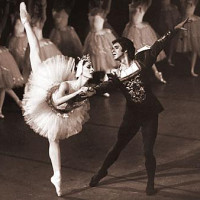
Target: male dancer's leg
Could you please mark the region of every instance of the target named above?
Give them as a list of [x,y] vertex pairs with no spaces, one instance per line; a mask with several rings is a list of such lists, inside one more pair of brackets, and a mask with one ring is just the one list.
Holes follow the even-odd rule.
[[156,166],[156,161],[155,157],[153,153],[154,143],[155,145],[155,140],[157,135],[158,123],[158,115],[155,115],[155,116],[145,120],[144,121],[142,125],[142,131],[144,148],[145,162],[145,163],[147,174],[148,179],[146,191],[147,195],[150,195],[155,194],[154,185],[154,181]]
[[118,133],[118,137],[116,142],[109,152],[108,153],[103,163],[103,164],[97,174],[95,174],[92,178],[90,182],[90,186],[93,187],[97,185],[101,179],[105,177],[107,175],[107,171],[110,166],[117,160],[121,152],[126,146],[129,142],[136,134],[138,131],[140,127],[140,122],[137,120],[134,115],[134,120],[133,117],[129,114],[128,113],[130,112],[126,112],[122,123],[119,129]]

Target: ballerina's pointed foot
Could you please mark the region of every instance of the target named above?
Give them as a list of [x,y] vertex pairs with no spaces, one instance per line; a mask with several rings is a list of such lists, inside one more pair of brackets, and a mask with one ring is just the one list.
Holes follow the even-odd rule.
[[21,2],[20,5],[20,17],[23,24],[24,24],[29,21],[30,21],[30,17],[28,13],[27,14],[26,6],[24,2]]
[[198,74],[197,74],[193,72],[191,72],[191,75],[194,77],[198,77]]
[[61,178],[59,177],[52,176],[51,179],[52,184],[54,185],[56,190],[57,196],[60,196],[58,197],[62,196],[61,183]]
[[158,80],[162,83],[166,84],[167,83],[165,79],[163,77],[161,72],[156,72],[155,75]]
[[167,61],[169,66],[174,67],[176,65],[170,60]]
[[4,119],[5,116],[1,113],[0,114],[0,119]]

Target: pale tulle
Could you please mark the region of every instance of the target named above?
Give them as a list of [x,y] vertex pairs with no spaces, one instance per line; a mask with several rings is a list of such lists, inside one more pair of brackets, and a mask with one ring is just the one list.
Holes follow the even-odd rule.
[[[57,55],[62,55],[62,54],[59,50],[55,45],[56,44],[52,43],[49,39],[43,39],[39,42],[40,44],[40,57],[42,61],[44,61],[49,58],[53,57]],[[24,80],[25,84],[28,80],[28,78],[31,72],[30,56],[30,48],[27,48],[25,55],[25,59],[22,71],[22,73]]]
[[197,17],[196,15],[195,21],[193,21],[189,23],[185,24],[185,26],[184,27],[188,30],[186,31],[180,31],[178,37],[177,47],[176,51],[180,53],[195,52],[200,56],[200,17]]
[[61,31],[63,30],[56,29],[54,28],[51,32],[50,37],[51,41],[55,44],[62,53],[63,55],[71,57],[81,57],[82,55],[83,47],[79,38],[76,32],[73,27],[69,26],[67,26],[65,30]]
[[179,11],[177,7],[178,6],[172,5],[174,4],[169,4],[171,5],[166,6],[163,8],[161,8],[160,15],[159,19],[158,24],[159,33],[164,34],[169,30],[172,30],[176,24],[177,25],[180,22],[181,18],[180,12]]
[[26,35],[25,35],[21,37],[13,36],[10,38],[8,47],[11,53],[15,59],[15,61],[16,61],[21,72],[22,72],[23,66],[24,66],[25,52],[28,45],[28,41]]
[[2,46],[0,46],[0,88],[11,88],[15,87],[22,86],[24,83],[23,79],[16,62],[12,55],[11,54],[8,49]]
[[59,84],[63,81],[70,80],[74,80],[73,65],[71,61],[67,58],[63,56],[57,56],[48,59],[41,64],[36,72],[32,72],[29,78],[29,89],[25,92],[23,100],[23,107],[24,113],[23,113],[26,123],[37,133],[43,136],[52,140],[60,139],[64,139],[69,137],[78,133],[82,130],[82,124],[86,122],[89,118],[88,111],[90,107],[89,102],[86,101],[83,105],[73,110],[72,112],[68,113],[68,117],[64,117],[60,116],[54,111],[52,109],[46,101],[48,92],[51,88],[57,84]]
[[[142,23],[144,24],[140,27],[136,26],[137,25],[132,25],[129,23],[128,23],[125,28],[123,34],[123,36],[128,38],[129,39],[134,43],[134,48],[135,46],[136,51],[141,48],[145,46],[145,45],[150,46],[154,44],[154,43],[158,38],[155,32],[151,26],[147,23]],[[164,51],[161,51],[157,58],[157,61],[160,61],[166,58],[166,55]]]
[[113,68],[116,67],[116,64],[113,58],[112,52],[111,51],[112,45],[112,41],[116,39],[115,37],[109,29],[104,29],[103,31],[99,32],[89,32],[89,33],[85,41],[84,48],[84,54],[89,54],[95,71],[108,71]]

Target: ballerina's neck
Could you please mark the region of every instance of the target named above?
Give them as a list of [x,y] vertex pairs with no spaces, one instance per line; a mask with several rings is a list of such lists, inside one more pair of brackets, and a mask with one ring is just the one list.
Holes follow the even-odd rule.
[[77,90],[84,86],[87,82],[88,82],[89,78],[83,75],[79,75],[81,76],[74,82],[74,86],[75,86]]
[[137,25],[135,26],[140,25],[144,22],[143,21],[144,14],[140,14],[138,15],[132,15],[130,19],[132,25]]

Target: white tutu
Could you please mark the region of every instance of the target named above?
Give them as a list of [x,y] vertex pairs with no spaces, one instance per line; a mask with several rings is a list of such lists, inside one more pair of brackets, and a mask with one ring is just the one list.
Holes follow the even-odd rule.
[[[68,58],[59,55],[54,57],[50,58],[45,61],[39,66],[37,71],[32,72],[29,78],[28,85],[28,90],[25,92],[23,100],[23,107],[24,113],[23,113],[26,123],[37,133],[52,140],[60,139],[64,139],[78,133],[82,130],[82,124],[86,122],[89,118],[88,111],[90,107],[89,103],[86,99],[83,103],[82,101],[80,106],[67,113],[59,112],[55,111],[49,103],[48,101],[49,91],[54,87],[64,81],[67,81],[75,79],[74,72],[74,62],[72,62],[72,58]],[[73,92],[73,88],[70,88],[70,93]]]

